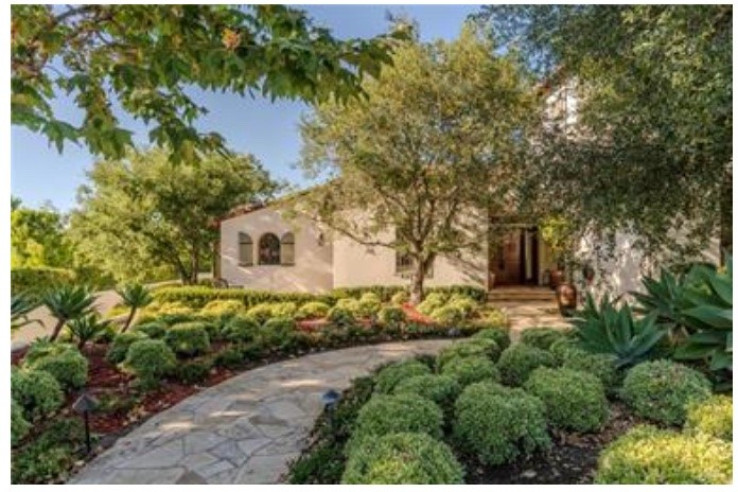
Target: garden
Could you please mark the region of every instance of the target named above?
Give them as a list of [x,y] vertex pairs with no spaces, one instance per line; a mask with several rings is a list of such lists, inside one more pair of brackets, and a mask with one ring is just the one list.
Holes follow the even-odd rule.
[[726,484],[732,482],[732,271],[730,261],[724,270],[696,264],[681,276],[664,271],[659,279],[644,279],[644,293],[635,295],[635,308],[624,303],[620,308],[606,298],[596,305],[591,297],[566,331],[543,327],[523,331],[520,342],[512,344],[504,328],[487,328],[441,351],[437,357],[421,357],[387,365],[370,376],[356,380],[333,407],[327,408],[313,430],[310,447],[290,466],[290,483],[398,484],[403,483],[440,484],[477,483]]
[[[38,483],[63,482],[78,468],[142,421],[199,391],[253,367],[313,352],[386,341],[425,338],[462,337],[488,327],[505,327],[506,320],[503,312],[483,306],[484,290],[462,285],[431,289],[424,302],[414,308],[407,301],[408,294],[402,288],[380,287],[338,289],[326,294],[291,294],[195,286],[163,287],[151,290],[134,283],[118,289],[122,302],[103,317],[92,311],[94,298],[86,287],[67,284],[44,292],[13,297],[12,325],[16,330],[29,322],[28,314],[38,303],[47,307],[57,320],[51,335],[12,355],[12,482],[17,483]],[[93,402],[89,417],[92,445],[88,451],[83,420],[77,413],[81,401]]]

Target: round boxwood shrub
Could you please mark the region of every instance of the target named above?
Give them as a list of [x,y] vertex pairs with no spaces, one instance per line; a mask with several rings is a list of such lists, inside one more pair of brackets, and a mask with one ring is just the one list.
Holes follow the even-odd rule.
[[177,364],[173,373],[176,379],[186,384],[194,384],[202,382],[208,378],[212,366],[210,362],[205,360],[200,361],[195,361]]
[[608,403],[603,385],[596,376],[584,372],[561,368],[555,368],[540,367],[532,372],[524,386],[529,393],[539,398],[545,405],[547,419],[552,426],[581,432],[587,432],[599,429],[606,420],[608,413]]
[[392,433],[403,432],[411,432],[424,433],[435,438],[442,438],[443,413],[439,406],[429,400],[414,394],[400,394],[396,395],[374,395],[359,411],[351,438],[347,446],[349,453],[367,437],[377,437]]
[[273,305],[270,303],[262,303],[253,306],[247,310],[247,315],[256,319],[259,323],[263,323],[267,320],[273,317]]
[[509,347],[503,351],[499,359],[497,366],[500,371],[502,382],[507,385],[514,386],[520,386],[525,382],[532,371],[539,367],[553,367],[557,365],[554,357],[550,352],[521,343],[518,343]]
[[605,448],[600,454],[595,482],[602,484],[727,484],[732,482],[732,447],[730,443],[704,435],[681,434],[670,430],[661,430],[651,426],[639,426],[632,429]]
[[466,318],[462,310],[453,305],[444,305],[434,310],[430,315],[431,318],[442,325],[451,326],[462,322]]
[[715,395],[704,401],[698,402],[694,402],[688,406],[686,418],[686,428],[689,432],[697,434],[703,434],[732,442],[733,438],[733,419],[732,398],[725,395]]
[[245,316],[235,316],[228,320],[224,325],[222,331],[222,337],[226,340],[233,343],[247,343],[252,341],[258,336],[260,329],[260,323],[254,318],[247,315]]
[[184,357],[193,357],[208,352],[210,348],[210,340],[207,327],[205,323],[195,321],[173,325],[165,335],[164,340],[174,352],[176,355]]
[[459,294],[455,294],[447,301],[446,305],[454,308],[460,311],[465,319],[471,316],[476,313],[479,309],[479,304],[473,299],[471,297]]
[[391,393],[400,382],[411,377],[430,374],[431,370],[428,366],[419,361],[414,359],[404,361],[390,364],[380,370],[377,374],[375,381],[375,391],[378,393]]
[[393,306],[386,306],[381,309],[378,314],[378,318],[380,322],[386,325],[391,326],[399,326],[407,321],[407,316],[405,312],[401,307]]
[[437,404],[443,409],[450,409],[461,391],[461,386],[455,378],[445,375],[426,374],[408,378],[401,381],[394,388],[394,394],[414,394],[432,401]]
[[565,333],[562,330],[548,327],[535,327],[531,328],[528,328],[522,331],[520,341],[525,344],[545,350],[549,350],[553,343],[566,337]]
[[24,415],[23,408],[15,399],[11,399],[11,445],[16,446],[28,433],[31,427],[31,425],[25,417]]
[[711,396],[711,384],[703,374],[684,365],[666,360],[657,360],[638,364],[629,370],[624,380],[621,392],[621,397],[638,415],[660,423],[672,425],[682,425],[686,417],[686,407],[690,404],[703,401]]
[[467,386],[470,384],[485,380],[500,381],[500,372],[489,358],[481,356],[469,356],[467,357],[455,357],[448,360],[442,367],[442,374],[453,378],[457,380],[461,386]]
[[401,290],[392,295],[391,300],[391,304],[398,306],[401,306],[410,301],[410,297],[409,293],[405,290]]
[[148,339],[148,337],[145,333],[138,331],[133,331],[119,334],[114,337],[106,355],[106,359],[113,364],[118,364],[124,361],[129,347],[132,344],[137,341]]
[[50,354],[35,360],[32,364],[28,364],[28,368],[44,371],[52,375],[60,384],[63,389],[68,390],[80,388],[87,384],[89,364],[85,356],[74,346],[67,346],[64,351],[54,354]]
[[206,316],[223,317],[230,317],[245,313],[246,309],[244,303],[239,300],[215,300],[207,303],[199,313]]
[[171,373],[175,368],[177,364],[175,353],[168,344],[161,340],[156,340],[144,339],[133,343],[129,348],[124,363],[124,368],[134,374],[139,380],[142,386],[147,389],[157,387],[161,379]]
[[379,437],[366,439],[350,453],[341,482],[346,484],[463,484],[463,469],[447,445],[421,433],[394,433]]
[[445,304],[446,298],[444,294],[436,292],[432,292],[427,295],[425,299],[416,306],[416,310],[422,314],[429,316],[436,310],[440,308]]
[[11,374],[11,397],[22,407],[25,418],[30,421],[49,415],[61,407],[64,397],[60,384],[52,375],[44,371],[29,369],[12,369]]
[[289,318],[294,318],[297,312],[297,304],[293,302],[281,302],[272,304],[272,317]]
[[620,384],[622,377],[616,366],[617,357],[611,354],[591,353],[575,349],[570,349],[563,355],[563,367],[572,370],[584,372],[592,375],[598,378],[603,385],[607,394],[612,395],[616,394]]
[[554,356],[558,364],[563,364],[568,357],[576,355],[589,353],[580,347],[578,342],[574,337],[565,336],[556,340],[550,345],[549,350]]
[[284,317],[276,317],[267,321],[262,327],[259,332],[259,336],[262,343],[267,347],[282,350],[291,350],[296,348],[297,336],[297,324],[292,318]]
[[359,300],[354,298],[342,298],[337,300],[336,305],[335,303],[334,308],[338,308],[350,312],[352,316],[357,317],[359,316]]
[[316,319],[323,318],[327,316],[330,309],[329,305],[325,303],[316,301],[306,303],[299,308],[295,316],[296,318],[301,320],[306,319]]
[[450,360],[460,357],[481,356],[487,357],[494,362],[500,357],[501,351],[499,347],[495,341],[489,338],[475,338],[456,342],[440,351],[437,358],[438,367],[441,368]]
[[460,446],[474,454],[482,464],[495,466],[512,461],[522,455],[528,455],[537,450],[549,448],[551,442],[547,432],[544,405],[539,399],[526,393],[521,388],[509,388],[487,381],[473,384],[467,387],[458,398],[455,406],[456,418],[453,429],[454,438]]
[[359,300],[357,306],[357,314],[358,316],[367,318],[376,316],[382,307],[382,302],[378,295],[367,291]]
[[160,321],[151,321],[136,325],[134,329],[136,332],[140,332],[146,335],[150,338],[159,339],[164,337],[168,329],[168,325]]
[[[474,334],[472,338],[490,339],[496,342],[500,349],[503,350],[510,346],[511,342],[507,328],[482,328]],[[481,326],[487,326],[486,324]]]
[[486,312],[483,319],[485,323],[494,326],[502,328],[509,328],[509,321],[508,317],[506,313],[499,309],[493,309]]
[[328,320],[332,323],[339,326],[347,326],[355,323],[355,317],[352,310],[339,306],[335,306],[330,309],[327,315]]

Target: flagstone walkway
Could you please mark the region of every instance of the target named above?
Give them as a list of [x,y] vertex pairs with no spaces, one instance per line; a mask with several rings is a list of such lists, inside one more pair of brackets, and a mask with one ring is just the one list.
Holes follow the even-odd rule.
[[343,390],[349,386],[352,379],[366,374],[381,364],[421,354],[437,352],[452,340],[422,340],[357,347],[305,356],[251,370],[205,390],[153,417],[124,437],[82,469],[70,482],[91,484],[216,483],[224,484],[277,483],[288,468],[288,463],[299,455],[317,418],[322,410],[321,395],[329,389]]

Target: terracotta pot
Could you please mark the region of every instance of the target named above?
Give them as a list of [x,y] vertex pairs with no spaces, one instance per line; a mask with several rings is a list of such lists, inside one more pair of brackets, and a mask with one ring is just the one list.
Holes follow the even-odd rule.
[[556,298],[561,315],[567,317],[571,316],[577,307],[577,290],[574,285],[567,283],[561,283],[556,290]]
[[559,269],[550,271],[550,275],[549,284],[550,288],[554,290],[558,288],[559,285],[563,283],[564,279],[564,271]]

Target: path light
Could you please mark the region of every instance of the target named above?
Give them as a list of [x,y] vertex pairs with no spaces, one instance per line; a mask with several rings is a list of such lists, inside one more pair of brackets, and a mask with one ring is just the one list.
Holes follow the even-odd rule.
[[339,400],[341,396],[338,392],[333,389],[330,389],[322,395],[321,399],[324,405],[325,411],[329,413],[330,419],[332,423],[333,417],[334,411]]
[[85,435],[87,454],[91,453],[91,440],[89,424],[89,414],[99,406],[99,401],[88,393],[84,393],[76,400],[72,406],[72,409],[77,413],[83,415],[85,424]]

